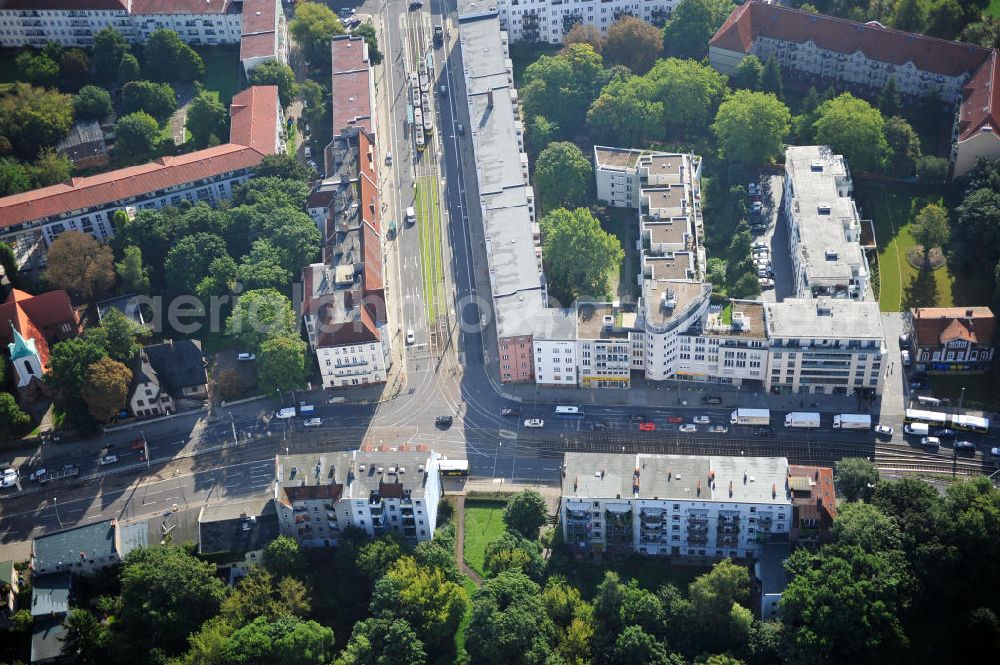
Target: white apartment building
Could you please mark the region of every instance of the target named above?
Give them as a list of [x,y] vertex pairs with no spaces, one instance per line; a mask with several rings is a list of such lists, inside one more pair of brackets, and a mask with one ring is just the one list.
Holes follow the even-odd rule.
[[852,182],[846,162],[841,155],[834,154],[828,146],[791,146],[786,149],[782,207],[789,226],[789,244],[797,296],[803,298],[826,296],[837,298],[864,299],[868,297],[869,267],[861,245],[862,221],[851,194]]
[[252,177],[254,169],[266,155],[279,153],[284,151],[283,129],[284,121],[276,86],[254,86],[235,95],[230,105],[231,131],[229,143],[178,156],[165,156],[148,163],[87,177],[0,198],[0,240],[13,246],[20,268],[27,264],[44,265],[46,249],[58,235],[69,230],[87,233],[102,241],[114,236],[113,217],[119,209],[129,212],[178,205],[183,201],[216,203],[220,200],[230,198],[235,187]]
[[890,77],[895,77],[900,94],[914,99],[937,93],[946,104],[961,101],[963,85],[990,55],[990,49],[887,28],[875,22],[862,23],[755,0],[737,7],[709,43],[709,62],[721,73],[732,74],[741,60],[752,53],[765,62],[774,55],[787,78],[822,89],[832,83],[841,88],[855,87],[872,92],[881,89]]
[[640,205],[640,176],[638,168],[638,162],[644,151],[603,146],[594,146],[594,169],[597,199],[612,207],[639,209]]
[[786,539],[792,522],[792,497],[788,482],[788,461],[784,458],[698,456],[679,455],[565,453],[559,516],[565,543],[579,557],[591,554],[623,556],[633,552],[665,557],[758,559],[762,543]]
[[645,334],[637,326],[637,316],[634,310],[627,312],[622,310],[617,303],[577,303],[577,335],[579,378],[579,386],[586,388],[629,388],[632,373],[637,367],[641,370],[645,354]]
[[577,370],[578,360],[577,343],[574,339],[560,340],[546,340],[538,339],[533,342],[534,377],[537,385],[564,387],[576,387],[578,379]]
[[769,364],[769,351],[762,303],[755,301],[733,301],[724,306],[711,306],[703,329],[678,339],[675,377],[687,380],[763,388],[765,383]]
[[439,471],[440,456],[424,445],[413,446],[402,445],[350,451],[276,456],[274,495],[281,534],[295,538],[303,547],[328,547],[336,545],[344,529],[350,526],[362,529],[372,538],[391,533],[410,544],[432,539],[436,525],[438,505],[442,492]]
[[135,30],[134,41],[143,42],[157,29],[171,29],[178,33],[182,40],[193,45],[239,44],[242,33],[244,3],[239,0],[129,0],[129,12]]
[[658,26],[662,26],[680,0],[500,0],[497,4],[501,23],[513,42],[547,42],[555,44],[561,43],[565,34],[576,24],[583,23],[594,26],[604,35],[613,23],[626,16],[636,17]]
[[766,388],[796,394],[850,394],[861,390],[881,394],[883,389],[887,354],[880,310],[877,302],[872,300],[860,301],[821,297],[806,299],[787,299],[779,303],[764,304],[765,322],[770,352],[770,366]]

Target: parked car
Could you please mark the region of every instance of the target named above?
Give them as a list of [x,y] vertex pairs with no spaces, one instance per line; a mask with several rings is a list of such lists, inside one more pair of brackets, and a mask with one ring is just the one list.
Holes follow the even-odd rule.
[[941,441],[939,438],[931,436],[921,437],[920,444],[922,445],[920,446],[937,448],[941,446]]
[[29,475],[29,480],[37,482],[46,475],[47,471],[44,467],[36,470]]
[[304,427],[311,428],[316,427],[320,427],[322,424],[322,418],[316,417],[308,420],[304,423]]
[[238,361],[251,361],[255,360],[255,354],[251,353],[240,353],[236,356]]
[[963,440],[955,442],[954,447],[955,451],[972,452],[973,454],[976,450],[976,445],[972,442]]
[[758,280],[761,290],[767,290],[774,289],[775,285],[774,280],[769,278],[761,278]]
[[608,427],[602,422],[591,422],[588,426],[591,431],[605,431]]
[[750,197],[755,197],[760,195],[760,189],[756,182],[750,182],[747,186],[747,192]]
[[453,417],[449,415],[442,415],[435,418],[435,426],[442,428],[448,428],[452,426],[453,422]]
[[465,136],[465,129],[463,124],[461,123],[457,123],[456,128],[457,126],[458,134],[461,135]]
[[769,427],[757,427],[753,432],[754,436],[759,437],[774,437],[774,432],[773,428]]
[[423,0],[411,0],[409,4],[409,9],[412,10],[419,9],[423,7]]
[[513,417],[519,415],[519,409],[515,408],[503,408],[501,411],[501,416],[508,417]]
[[723,400],[721,396],[710,395],[706,395],[701,398],[701,403],[705,405],[721,405]]
[[990,449],[990,453],[991,457],[998,458],[1000,458],[1000,447],[994,447]]
[[526,419],[522,425],[526,428],[540,428],[544,427],[544,419]]
[[697,432],[697,426],[693,424],[684,424],[679,427],[679,431],[683,433],[692,433]]
[[724,425],[715,425],[708,428],[709,433],[724,434],[728,432],[728,427]]
[[683,423],[683,418],[679,416],[668,416],[667,418],[667,422],[671,424],[679,424]]
[[415,334],[413,329],[408,329],[406,333],[406,345],[410,345],[414,344],[415,338]]
[[18,474],[16,470],[12,468],[8,468],[3,471],[2,477],[0,477],[0,487],[7,488],[15,486],[18,478]]
[[392,165],[393,161],[392,153],[391,152],[387,152],[385,158],[385,164],[388,166]]
[[101,458],[99,463],[102,466],[104,466],[118,463],[118,459],[117,455],[110,454]]
[[945,438],[952,439],[956,438],[956,433],[952,429],[943,428],[935,431],[934,435],[940,438]]
[[752,245],[752,250],[769,250],[769,246],[766,242],[762,241],[755,241]]
[[639,423],[638,427],[639,431],[649,432],[657,430],[654,423],[646,421]]
[[883,425],[877,425],[875,428],[875,433],[877,437],[885,439],[891,439],[895,430],[892,427]]
[[710,416],[702,415],[700,416],[696,416],[692,418],[692,422],[696,424],[702,424],[706,425],[711,423]]
[[903,350],[901,353],[901,357],[903,366],[906,367],[910,366],[912,363],[910,354],[908,350]]

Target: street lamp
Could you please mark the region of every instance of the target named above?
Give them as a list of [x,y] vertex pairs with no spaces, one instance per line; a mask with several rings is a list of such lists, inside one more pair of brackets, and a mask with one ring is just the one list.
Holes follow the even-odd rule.
[[502,445],[502,441],[498,441],[497,448],[495,452],[495,457],[492,477],[496,479],[496,471],[499,452],[500,448]]
[[56,517],[59,524],[60,529],[64,528],[58,512],[58,504],[57,506],[58,497],[53,497],[53,504]]
[[964,396],[967,388],[963,386],[961,389],[959,404],[958,409],[958,414],[961,415],[962,413],[964,401]]

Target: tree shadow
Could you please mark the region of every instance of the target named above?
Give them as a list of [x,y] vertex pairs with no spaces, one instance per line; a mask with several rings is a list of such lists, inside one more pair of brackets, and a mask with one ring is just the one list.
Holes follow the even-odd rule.
[[907,308],[918,307],[932,307],[937,304],[939,295],[933,269],[925,262],[917,273],[911,280],[909,285],[904,288],[904,304]]

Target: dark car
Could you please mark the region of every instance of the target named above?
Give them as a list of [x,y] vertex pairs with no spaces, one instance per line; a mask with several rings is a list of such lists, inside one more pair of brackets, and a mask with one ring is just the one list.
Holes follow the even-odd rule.
[[453,422],[453,417],[449,415],[438,416],[435,420],[435,426],[442,428],[448,428],[452,426]]
[[642,414],[630,414],[629,416],[629,420],[633,422],[643,421],[646,420],[646,416]]
[[501,411],[501,416],[508,417],[515,417],[519,415],[519,409],[515,408],[503,408]]
[[435,48],[440,48],[443,44],[443,30],[442,26],[434,26],[433,39],[433,44]]
[[601,422],[593,422],[588,424],[590,431],[603,431],[607,429],[606,425]]
[[964,452],[975,453],[976,449],[976,445],[974,443],[967,441],[958,441],[954,444],[954,448],[956,452]]
[[774,437],[774,429],[770,427],[757,427],[753,432],[754,436],[759,437]]
[[939,429],[934,432],[934,435],[940,438],[954,439],[957,436],[954,430],[944,428],[946,429]]
[[701,403],[705,405],[718,405],[722,404],[722,397],[720,396],[706,395],[701,398]]

